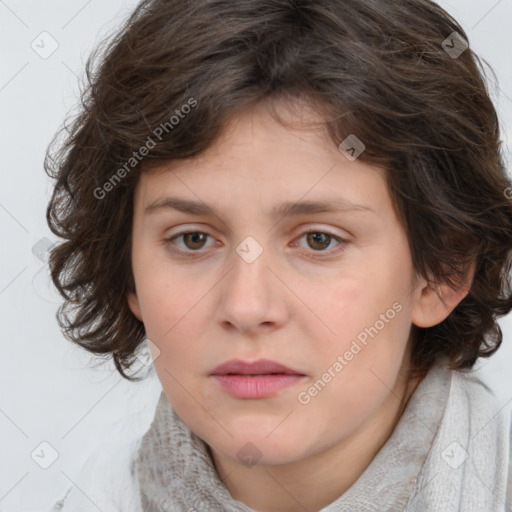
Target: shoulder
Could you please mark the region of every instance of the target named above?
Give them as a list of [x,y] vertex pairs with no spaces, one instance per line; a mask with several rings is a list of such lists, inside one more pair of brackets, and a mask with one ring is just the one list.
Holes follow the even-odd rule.
[[492,390],[477,372],[466,372],[452,371],[451,399],[458,409],[455,413],[464,416],[462,408],[466,409],[467,423],[472,422],[472,440],[476,441],[475,457],[485,457],[486,452],[493,450],[493,443],[495,447],[493,464],[496,470],[496,479],[504,484],[506,491],[506,506],[512,505],[512,411],[509,406],[509,402],[501,403]]
[[510,440],[512,425],[512,418],[509,403],[499,399],[494,392],[488,385],[482,375],[475,371],[468,372],[451,370],[451,386],[449,400],[451,404],[450,410],[453,416],[459,415],[459,420],[463,418],[472,424],[473,438],[478,435],[478,442],[483,442],[486,438],[498,439],[500,443],[500,452],[506,455],[507,462],[510,454]]
[[472,416],[488,421],[492,419],[503,428],[510,429],[510,410],[505,407],[504,404],[500,404],[494,392],[486,383],[481,374],[476,371],[469,371],[451,370],[451,389],[450,393],[452,401],[469,407]]
[[450,370],[443,368],[437,374],[449,377],[446,383],[449,390],[443,414],[438,424],[433,441],[419,475],[415,492],[405,510],[424,511],[439,510],[439,504],[444,502],[446,510],[482,511],[489,510],[504,512],[503,505],[512,502],[511,475],[511,441],[512,431],[511,416],[506,403],[499,399],[477,371]]
[[111,442],[101,443],[87,459],[82,469],[65,494],[53,507],[49,512],[97,512],[97,510],[117,510],[125,512],[139,512],[139,497],[137,481],[133,473],[133,464],[142,438],[114,444]]

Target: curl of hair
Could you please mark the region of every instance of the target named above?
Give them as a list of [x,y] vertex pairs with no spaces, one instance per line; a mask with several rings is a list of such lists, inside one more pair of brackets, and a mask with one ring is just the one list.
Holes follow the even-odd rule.
[[[496,319],[512,310],[511,280],[512,205],[505,191],[511,190],[502,155],[498,118],[489,96],[482,61],[470,48],[454,59],[441,47],[444,40],[455,31],[468,41],[466,33],[451,16],[431,0],[387,1],[339,0],[143,0],[115,34],[102,42],[88,59],[79,113],[65,130],[65,141],[52,140],[45,159],[45,170],[56,182],[46,215],[51,231],[64,240],[52,250],[49,261],[53,283],[65,300],[56,317],[66,337],[92,353],[112,355],[118,372],[128,380],[138,380],[126,374],[145,335],[144,326],[129,310],[126,297],[135,287],[131,264],[131,233],[134,191],[141,172],[162,161],[194,157],[212,145],[238,111],[265,100],[304,100],[321,115],[328,134],[336,145],[353,133],[367,146],[359,159],[388,170],[387,184],[395,209],[407,233],[415,270],[435,286],[441,283],[462,286],[471,262],[475,273],[467,295],[443,322],[430,328],[412,327],[412,364],[418,372],[426,372],[440,357],[447,356],[453,369],[470,369],[479,357],[490,357],[502,343],[502,333]],[[193,97],[198,104],[152,148],[148,155],[120,180],[112,181],[113,176],[172,114]]]

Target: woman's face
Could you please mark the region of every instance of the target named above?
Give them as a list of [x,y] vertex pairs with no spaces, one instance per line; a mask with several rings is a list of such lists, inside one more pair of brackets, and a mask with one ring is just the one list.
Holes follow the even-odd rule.
[[[217,455],[239,463],[286,464],[306,459],[343,443],[353,435],[362,435],[397,408],[396,391],[402,382],[399,371],[408,367],[408,341],[411,324],[419,313],[421,291],[417,288],[407,237],[394,212],[382,170],[348,158],[322,132],[288,130],[274,120],[262,105],[238,114],[218,143],[199,157],[161,165],[157,170],[142,175],[135,194],[132,257],[137,292],[129,296],[130,309],[145,325],[147,336],[161,351],[154,364],[168,400],[188,427],[208,443]],[[212,375],[218,366],[234,359],[250,363],[262,359],[274,361],[296,372],[294,376],[269,375],[271,368],[252,369],[261,376]]]

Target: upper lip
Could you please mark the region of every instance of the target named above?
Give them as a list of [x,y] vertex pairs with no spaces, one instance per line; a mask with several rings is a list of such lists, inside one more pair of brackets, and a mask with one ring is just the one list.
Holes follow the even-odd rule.
[[292,369],[272,360],[260,359],[252,362],[240,360],[230,360],[218,366],[212,371],[212,375],[240,374],[247,375],[282,374],[304,375],[302,373],[296,370]]

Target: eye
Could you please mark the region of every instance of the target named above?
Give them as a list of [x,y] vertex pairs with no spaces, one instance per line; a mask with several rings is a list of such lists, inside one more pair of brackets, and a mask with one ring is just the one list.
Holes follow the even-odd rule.
[[[191,252],[198,251],[205,247],[205,243],[208,237],[211,237],[206,233],[197,231],[192,231],[186,232],[179,233],[170,238],[164,240],[166,243],[178,246],[180,250],[186,252]],[[173,241],[182,238],[185,245],[185,247],[179,247],[180,246]]]
[[[328,232],[313,230],[309,230],[303,234],[298,240],[305,239],[308,246],[314,250],[313,252],[317,252],[335,254],[342,251],[348,243],[348,241]],[[333,241],[337,241],[336,249],[327,251],[326,249],[331,245]]]
[[[307,244],[314,251],[307,251],[314,257],[323,257],[323,253],[327,253],[327,255],[332,255],[343,251],[349,242],[334,234],[328,232],[311,229],[302,234],[298,239],[299,241],[305,238]],[[197,253],[201,253],[201,250],[207,247],[206,243],[207,239],[212,237],[206,233],[198,231],[188,231],[179,233],[168,238],[164,239],[164,243],[173,252],[192,257]],[[332,250],[325,250],[332,246],[333,241],[337,243]],[[178,244],[176,241],[181,239],[183,245]],[[295,241],[292,246],[299,245]],[[317,256],[313,253],[322,253]]]

